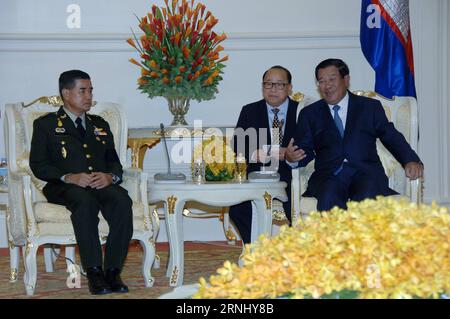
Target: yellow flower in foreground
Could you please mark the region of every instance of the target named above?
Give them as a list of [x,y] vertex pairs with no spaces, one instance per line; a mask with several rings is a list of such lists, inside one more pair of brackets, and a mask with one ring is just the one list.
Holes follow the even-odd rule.
[[399,200],[380,197],[375,200],[349,203],[347,211],[335,208],[325,213],[312,213],[303,223],[291,228],[283,228],[278,236],[271,238],[263,237],[246,249],[242,257],[245,265],[241,268],[227,261],[218,271],[218,275],[211,276],[209,280],[200,279],[200,288],[193,298],[273,298],[289,294],[294,298],[317,297],[341,291],[358,291],[358,298],[410,298],[415,297],[426,298],[431,297],[438,298],[441,293],[450,294],[450,216],[447,209],[434,204],[430,205],[415,205],[404,199]]

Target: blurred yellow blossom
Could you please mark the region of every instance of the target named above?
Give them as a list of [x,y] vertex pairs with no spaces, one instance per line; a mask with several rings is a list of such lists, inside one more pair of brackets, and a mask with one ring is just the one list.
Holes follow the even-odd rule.
[[217,137],[213,135],[209,138],[202,141],[194,147],[192,159],[192,165],[199,160],[203,160],[205,164],[205,168],[206,180],[215,181],[224,181],[233,179],[235,168],[235,153],[228,144],[226,137]]
[[344,291],[356,291],[357,298],[439,298],[440,294],[450,294],[450,216],[447,209],[434,204],[430,205],[415,205],[404,199],[398,199],[378,197],[377,200],[366,200],[359,203],[353,202],[349,203],[347,211],[335,208],[328,212],[312,213],[303,223],[291,228],[283,228],[278,236],[271,238],[261,238],[253,244],[246,248],[242,258],[244,266],[240,268],[228,261],[207,282],[203,277],[200,281],[200,288],[193,298],[274,298],[287,295],[292,298],[318,297]]

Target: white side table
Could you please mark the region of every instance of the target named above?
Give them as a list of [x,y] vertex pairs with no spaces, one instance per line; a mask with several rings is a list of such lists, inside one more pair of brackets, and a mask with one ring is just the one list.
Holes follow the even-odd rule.
[[164,211],[170,249],[170,257],[166,275],[170,278],[169,282],[171,286],[180,286],[183,284],[184,270],[184,248],[182,214],[184,206],[187,201],[194,201],[214,206],[228,206],[237,204],[249,200],[253,202],[251,241],[255,240],[262,234],[271,235],[272,223],[272,200],[276,198],[282,201],[288,201],[285,189],[287,183],[283,182],[261,183],[243,183],[209,182],[202,184],[197,184],[190,182],[180,184],[161,184],[149,183],[148,190],[148,197],[149,203],[164,202]]
[[0,248],[7,248],[8,246],[8,237],[6,223],[6,212],[8,205],[8,186],[4,184],[0,184]]

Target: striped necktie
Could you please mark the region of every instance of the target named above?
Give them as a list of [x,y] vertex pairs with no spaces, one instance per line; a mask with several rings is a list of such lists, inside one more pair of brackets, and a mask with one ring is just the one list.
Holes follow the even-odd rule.
[[282,125],[278,117],[279,108],[272,108],[272,112],[274,113],[274,117],[272,125],[272,135],[273,137],[272,144],[277,145],[281,145],[282,143]]

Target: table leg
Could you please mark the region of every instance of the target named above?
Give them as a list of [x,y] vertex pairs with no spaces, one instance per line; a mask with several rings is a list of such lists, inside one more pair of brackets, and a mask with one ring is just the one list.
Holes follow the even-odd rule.
[[258,239],[258,237],[262,234],[269,236],[271,236],[272,231],[272,199],[271,195],[266,192],[263,198],[255,200],[252,205],[252,219],[251,240],[252,242]]
[[169,278],[169,286],[180,286],[183,284],[184,272],[184,243],[183,236],[182,213],[185,201],[181,200],[178,201],[176,197],[170,196],[165,204],[165,217],[168,236],[170,249],[169,255],[170,257],[167,271],[167,275]]

